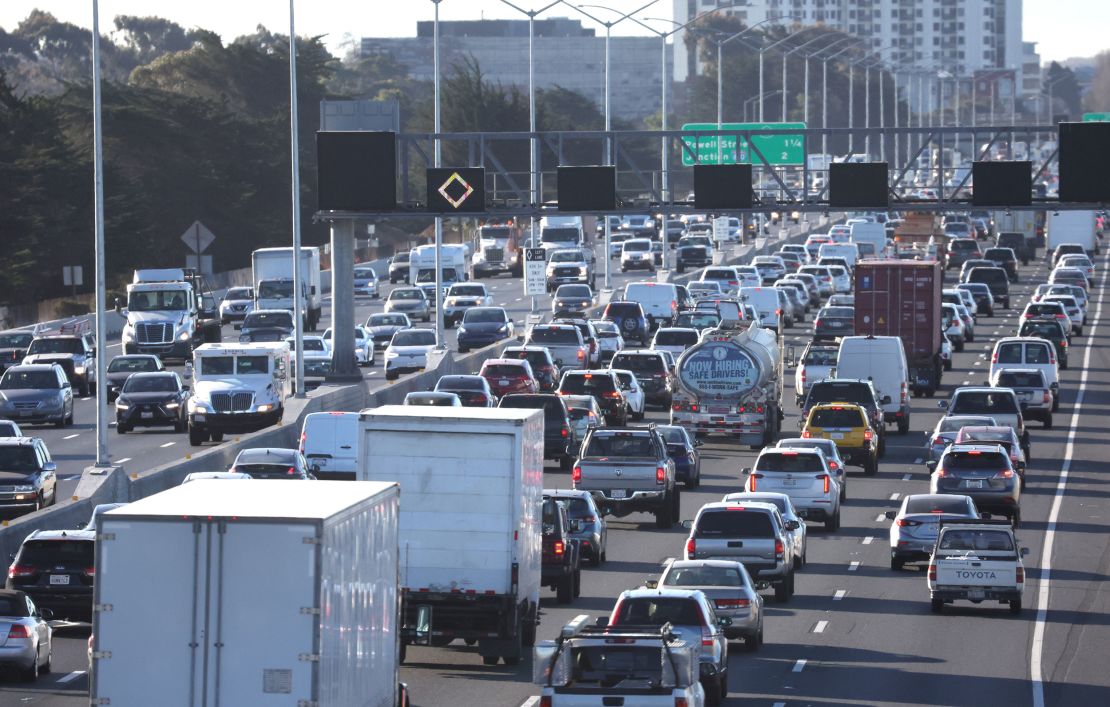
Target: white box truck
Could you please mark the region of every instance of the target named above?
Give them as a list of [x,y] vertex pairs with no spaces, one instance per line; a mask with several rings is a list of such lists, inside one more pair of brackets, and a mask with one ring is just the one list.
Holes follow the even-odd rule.
[[456,639],[475,641],[485,664],[495,665],[501,657],[509,666],[517,664],[535,642],[541,575],[541,529],[544,417],[539,410],[386,406],[362,411],[358,479],[398,481],[404,499],[400,519],[402,618],[402,643],[419,643],[426,628],[432,646],[444,646]]
[[[258,249],[252,253],[252,273],[255,296],[254,309],[282,309],[290,311],[294,310],[293,261],[293,247],[275,247]],[[322,315],[323,292],[322,288],[320,250],[316,247],[301,247],[301,275],[303,282],[302,294],[305,309],[301,313],[308,330],[315,331]]]
[[1081,244],[1089,256],[1093,257],[1098,251],[1096,235],[1096,219],[1094,210],[1069,211],[1048,212],[1047,229],[1047,254],[1050,258],[1057,246],[1064,244]]
[[256,480],[248,484],[212,480],[187,483],[98,516],[91,703],[123,707],[198,707],[202,705],[263,705],[277,707],[366,705],[394,707],[406,699],[398,679],[398,538],[399,490],[397,484],[352,482]]

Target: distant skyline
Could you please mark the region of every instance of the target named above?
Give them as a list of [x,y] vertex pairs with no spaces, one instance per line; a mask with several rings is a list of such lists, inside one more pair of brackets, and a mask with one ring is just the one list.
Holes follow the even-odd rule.
[[[103,34],[110,34],[115,15],[161,16],[187,28],[198,27],[217,32],[225,42],[254,31],[259,24],[274,32],[288,32],[288,3],[284,0],[189,0],[100,0],[100,22]],[[433,3],[429,0],[312,0],[297,8],[296,24],[298,35],[322,35],[331,52],[339,54],[352,39],[356,43],[361,36],[392,37],[415,36],[416,21],[433,19]],[[1025,0],[1023,8],[1024,40],[1036,42],[1043,62],[1091,56],[1110,48],[1105,28],[1110,27],[1110,3],[1105,0]],[[91,0],[0,0],[0,27],[10,32],[35,8],[50,12],[61,20],[87,28],[91,26]],[[441,20],[480,19],[520,19],[524,17],[498,0],[443,0],[440,6]],[[604,30],[565,5],[557,5],[544,13],[543,17],[567,16],[581,18],[587,26],[595,26],[600,36]],[[638,16],[669,18],[672,13],[672,0],[661,0]],[[596,0],[624,13],[642,6],[648,0]],[[613,35],[642,35],[646,33],[629,21],[613,27]],[[513,0],[516,5],[529,9],[542,7],[548,0]],[[605,15],[604,11],[590,9],[592,14]]]

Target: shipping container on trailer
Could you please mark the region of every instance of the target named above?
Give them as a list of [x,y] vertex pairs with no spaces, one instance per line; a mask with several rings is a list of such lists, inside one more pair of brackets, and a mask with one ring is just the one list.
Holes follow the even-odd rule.
[[181,485],[98,516],[91,703],[116,707],[199,707],[203,705],[239,705],[343,707],[349,705],[393,707],[401,701],[398,673],[399,656],[398,543],[399,489],[396,483],[263,480],[240,482],[210,480]]
[[915,394],[933,395],[939,387],[942,368],[940,356],[941,340],[941,310],[943,283],[943,272],[939,263],[895,260],[861,262],[855,272],[855,335],[894,336],[902,340],[909,368],[911,388]]

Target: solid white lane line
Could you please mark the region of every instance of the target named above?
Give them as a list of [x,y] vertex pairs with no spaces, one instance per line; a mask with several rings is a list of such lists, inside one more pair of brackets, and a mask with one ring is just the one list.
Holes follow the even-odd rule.
[[874,536],[867,536],[862,539],[862,544],[867,545],[871,544],[874,540]]
[[803,671],[807,663],[807,659],[798,659],[792,669],[792,672],[799,673]]
[[79,678],[86,674],[86,671],[73,671],[59,678],[57,681],[58,684],[62,684],[70,682]]
[[64,440],[67,440],[75,438],[81,435],[78,434],[80,433],[76,433],[63,437]]
[[813,630],[813,633],[823,633],[829,622],[823,619],[822,621],[818,621]]
[[852,561],[849,566],[848,571],[852,572],[853,571],[857,571],[860,565],[860,561]]
[[836,601],[842,600],[846,596],[847,590],[839,589],[834,593],[833,600]]
[[168,442],[161,445],[159,446],[162,448],[167,448],[175,445],[177,443],[175,442]]
[[[1082,406],[1085,396],[1094,338],[1101,316],[1106,278],[1105,273],[1099,289],[1100,296],[1091,327],[1075,402],[1059,477],[1046,528],[1041,555],[1041,576],[1038,586],[1036,620],[1031,647],[1030,673],[1032,685],[1033,707],[1045,707],[1044,694],[1042,660],[1044,649],[1044,637],[1050,594],[1050,584],[1052,569],[1052,553],[1057,524],[1068,481]],[[1105,260],[1110,265],[1110,252]]]

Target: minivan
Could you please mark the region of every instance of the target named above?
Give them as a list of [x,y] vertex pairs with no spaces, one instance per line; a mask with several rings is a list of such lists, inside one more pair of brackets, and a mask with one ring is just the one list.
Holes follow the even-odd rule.
[[836,377],[870,380],[876,391],[883,411],[884,423],[896,422],[899,434],[908,433],[910,418],[909,389],[909,372],[902,342],[898,337],[886,336],[850,336],[842,338],[837,359]]
[[631,282],[626,285],[622,301],[638,302],[646,315],[653,330],[665,322],[670,323],[677,311],[678,301],[678,293],[675,285],[670,283],[644,282]]
[[355,480],[358,462],[359,412],[315,412],[305,416],[299,443],[299,449],[307,461],[312,472],[318,479],[331,480]]
[[1053,412],[1058,411],[1060,394],[1058,367],[1055,348],[1051,342],[1044,339],[1033,337],[1003,337],[996,341],[992,354],[988,375],[992,380],[997,371],[1004,368],[1036,369],[1041,371],[1053,395]]

